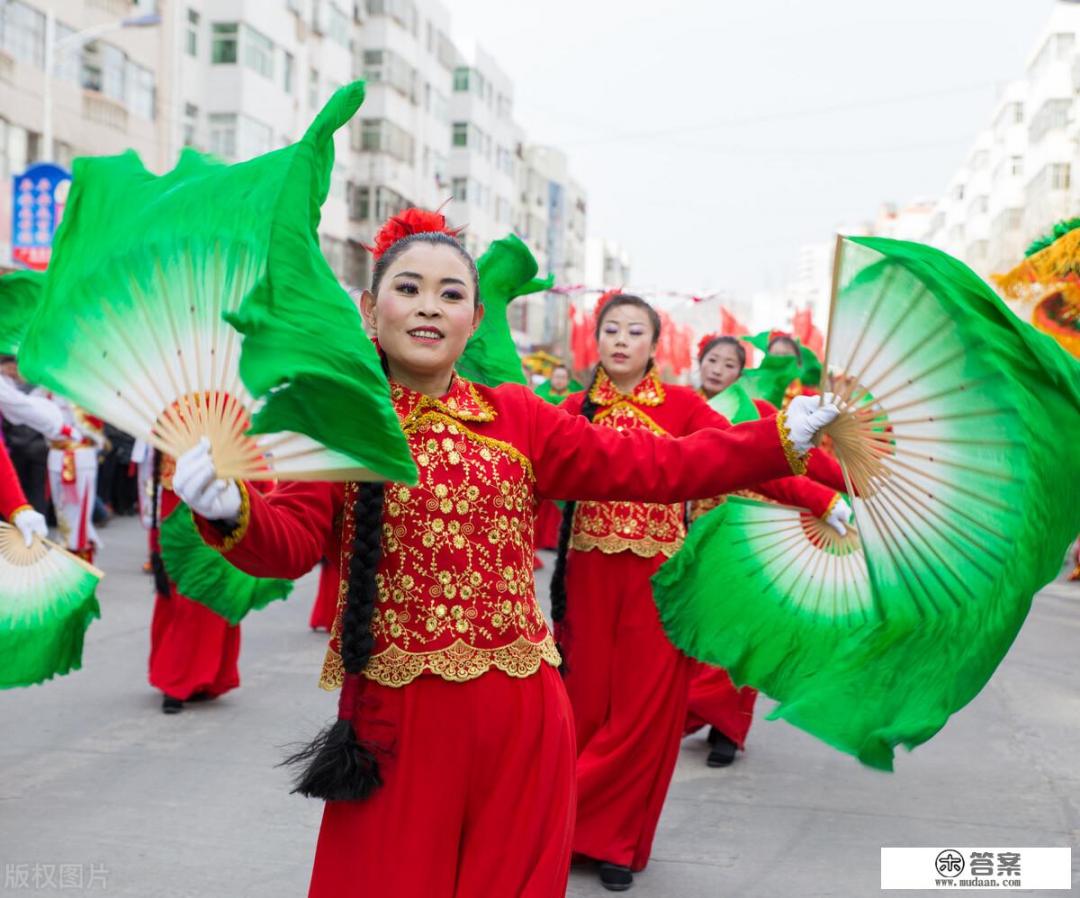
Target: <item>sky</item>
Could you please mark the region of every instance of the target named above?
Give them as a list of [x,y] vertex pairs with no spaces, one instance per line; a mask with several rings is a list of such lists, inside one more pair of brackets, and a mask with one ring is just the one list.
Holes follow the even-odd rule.
[[465,49],[473,39],[493,55],[514,81],[516,116],[532,143],[554,144],[568,152],[572,173],[588,190],[590,235],[616,240],[630,252],[634,287],[704,292],[729,288],[740,295],[782,288],[791,277],[800,245],[830,240],[839,226],[873,219],[882,202],[937,198],[966,155],[979,129],[988,125],[999,90],[1020,75],[1055,1],[1049,0],[666,0],[665,4],[601,0],[544,0],[525,4],[494,0],[452,0],[453,38]]

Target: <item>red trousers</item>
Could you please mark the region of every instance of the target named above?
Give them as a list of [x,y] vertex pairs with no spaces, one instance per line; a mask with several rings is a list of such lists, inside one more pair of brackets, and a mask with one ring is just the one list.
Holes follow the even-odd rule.
[[630,553],[570,552],[567,569],[567,613],[559,635],[566,662],[566,685],[574,711],[579,752],[577,765],[578,807],[573,844],[575,853],[641,870],[645,867],[677,757],[684,727],[691,660],[674,647],[663,632],[651,591],[650,578],[664,560],[663,556],[645,559]]
[[340,581],[336,564],[323,559],[320,563],[320,574],[317,593],[310,616],[309,626],[313,629],[331,630],[336,614],[338,601]]
[[539,549],[557,549],[563,513],[557,504],[553,500],[543,499],[539,505],[536,517],[535,546]]
[[156,596],[151,631],[151,649],[149,663],[149,680],[152,686],[173,697],[186,700],[198,692],[217,696],[239,686],[238,658],[240,649],[240,626],[230,626],[226,620],[200,604],[176,593],[175,586],[171,597]]
[[367,682],[363,686],[364,715],[357,724],[357,736],[390,749],[380,756],[383,785],[365,802],[327,802],[318,841],[309,898],[488,898],[563,898],[568,880],[574,801],[574,738],[570,705],[558,672],[545,663],[533,677],[513,678],[495,669],[465,683],[453,683],[434,676],[422,676],[400,689]]
[[695,663],[689,691],[689,699],[684,733],[689,734],[707,725],[714,727],[742,749],[753,719],[753,710],[758,692],[751,687],[736,688],[730,677],[724,669],[701,663]]

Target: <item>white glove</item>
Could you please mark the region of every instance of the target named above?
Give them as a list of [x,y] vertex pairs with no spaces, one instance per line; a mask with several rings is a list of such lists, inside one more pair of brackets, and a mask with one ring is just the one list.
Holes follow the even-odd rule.
[[43,539],[47,537],[48,531],[45,517],[35,510],[31,509],[24,509],[16,514],[11,521],[12,525],[20,532],[27,548],[31,546],[35,535]]
[[833,421],[839,414],[835,394],[826,393],[821,397],[797,396],[790,402],[785,415],[788,436],[796,451],[802,454],[807,453],[813,446],[813,442],[819,431]]
[[242,503],[240,490],[235,481],[219,479],[215,471],[208,438],[203,437],[197,445],[178,458],[173,479],[173,492],[197,514],[206,519],[234,523],[238,520]]
[[852,510],[848,504],[843,498],[839,498],[832,510],[826,518],[825,523],[834,530],[842,537],[846,535],[847,531],[847,524],[851,518]]

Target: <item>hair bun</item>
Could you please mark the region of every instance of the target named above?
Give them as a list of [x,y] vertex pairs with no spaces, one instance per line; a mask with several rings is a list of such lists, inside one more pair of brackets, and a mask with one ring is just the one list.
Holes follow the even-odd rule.
[[365,246],[377,261],[392,245],[406,237],[420,233],[442,233],[455,238],[459,235],[462,229],[449,227],[443,214],[437,211],[430,211],[413,207],[404,210],[400,213],[391,217],[384,223],[375,236],[373,246]]

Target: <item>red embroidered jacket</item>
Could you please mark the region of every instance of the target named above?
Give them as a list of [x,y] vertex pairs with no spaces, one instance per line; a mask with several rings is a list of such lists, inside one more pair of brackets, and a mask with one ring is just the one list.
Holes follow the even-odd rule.
[[[788,474],[799,461],[781,439],[782,423],[772,417],[725,430],[707,429],[684,439],[656,438],[642,428],[620,432],[610,427],[592,427],[582,417],[568,415],[517,384],[491,389],[456,378],[447,394],[438,401],[395,384],[391,394],[419,472],[417,485],[386,483],[382,527],[382,556],[377,573],[378,599],[372,627],[375,645],[364,676],[386,685],[401,686],[424,674],[455,681],[473,679],[494,667],[519,678],[535,673],[542,661],[556,666],[560,661],[534,593],[534,508],[540,498],[675,502],[747,487],[762,480]],[[198,521],[203,537],[238,567],[256,576],[297,578],[311,569],[338,537],[341,573],[348,571],[355,528],[354,505],[358,484],[298,483],[283,484],[265,497],[243,487],[243,506],[237,530],[225,538],[208,522]],[[343,591],[321,682],[325,689],[340,686],[344,675],[339,649]]]
[[0,441],[0,517],[9,521],[18,512],[30,507],[21,486],[5,446]]
[[[596,425],[622,432],[644,430],[670,437],[682,437],[704,429],[731,429],[731,423],[707,404],[698,392],[688,387],[664,384],[652,370],[629,395],[620,392],[601,367],[589,394],[599,408],[593,419]],[[683,503],[662,504],[627,501],[583,501],[576,506],[571,534],[571,548],[580,551],[596,550],[609,554],[630,550],[641,557],[671,556],[678,550],[686,536]],[[836,492],[798,477],[785,477],[776,479],[762,478],[752,489],[776,501],[808,508],[816,515],[824,515]],[[585,393],[576,393],[563,403],[563,410],[579,416],[585,398]],[[821,453],[812,452],[811,463],[816,468],[828,467],[815,457]],[[612,459],[612,463],[622,465],[625,461]]]

